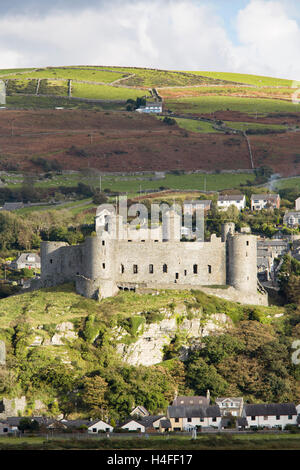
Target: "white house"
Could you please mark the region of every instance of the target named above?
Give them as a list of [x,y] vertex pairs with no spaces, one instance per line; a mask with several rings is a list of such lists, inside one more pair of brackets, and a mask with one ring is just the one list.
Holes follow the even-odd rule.
[[15,269],[21,269],[25,268],[32,269],[40,269],[41,267],[41,261],[39,255],[35,253],[22,253],[18,258],[13,261],[12,262],[10,266]]
[[162,111],[163,103],[160,101],[156,101],[158,102],[146,102],[146,104],[145,106],[141,106],[135,110],[138,112],[143,113],[162,113]]
[[113,432],[113,430],[114,428],[109,424],[101,420],[96,420],[91,422],[90,422],[88,426],[88,433],[93,434],[99,433],[99,431],[108,432]]
[[300,197],[296,199],[295,202],[295,209],[296,211],[300,211]]
[[251,197],[251,210],[260,210],[269,208],[278,209],[280,208],[280,198],[279,194],[253,194]]
[[230,415],[238,417],[242,416],[243,406],[243,398],[241,397],[226,397],[222,398],[217,398],[216,401],[216,405],[218,405],[220,409],[222,417],[230,414]]
[[295,405],[292,403],[286,403],[282,404],[245,404],[243,414],[247,418],[248,424],[248,428],[266,427],[267,428],[279,428],[284,429],[286,425],[290,424],[293,425],[297,425],[297,411]]
[[246,208],[246,200],[245,195],[239,194],[241,195],[220,195],[218,198],[217,205],[220,210],[226,210],[232,205],[236,207],[240,211]]
[[140,423],[140,421],[134,419],[130,419],[126,421],[125,422],[125,423],[120,426],[121,428],[122,429],[123,429],[130,432],[133,431],[138,431],[144,433],[146,429],[145,426]]

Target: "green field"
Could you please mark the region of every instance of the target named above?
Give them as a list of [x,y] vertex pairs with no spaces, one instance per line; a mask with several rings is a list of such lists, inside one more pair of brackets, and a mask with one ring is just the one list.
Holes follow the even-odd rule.
[[195,113],[202,113],[204,114],[227,110],[236,111],[252,114],[285,113],[294,113],[300,111],[300,104],[296,105],[291,102],[287,102],[279,100],[271,99],[229,97],[223,96],[205,96],[201,97],[182,98],[175,100],[166,100],[166,107],[174,112]]
[[[102,70],[98,68],[74,68],[69,67],[65,68],[50,68],[28,71],[29,72],[21,75],[25,78],[64,79],[67,80],[71,79],[81,81],[88,81],[95,82],[110,83],[116,80],[126,77],[129,74],[116,71],[112,72],[105,69]],[[17,73],[8,78],[21,78]],[[1,70],[0,74],[2,74]]]
[[199,133],[216,133],[219,131],[216,131],[210,123],[206,122],[189,119],[176,118],[176,121],[179,126],[180,127],[188,131]]
[[226,80],[239,83],[253,85],[261,87],[262,86],[276,86],[291,87],[293,82],[292,80],[283,79],[263,76],[248,74],[233,73],[219,72],[197,71],[193,71],[188,73],[205,76],[211,78],[222,80]]
[[165,178],[151,181],[140,181],[133,178],[128,181],[128,178],[106,176],[102,178],[102,188],[107,188],[113,191],[127,192],[132,193],[137,193],[141,190],[152,189],[158,189],[161,187],[180,190],[197,190],[201,191],[205,189],[208,191],[214,191],[232,188],[239,188],[241,184],[246,184],[248,180],[254,180],[254,175],[245,173],[235,174],[230,173],[228,174],[196,174],[184,175],[166,174]]
[[[247,181],[253,181],[255,177],[253,173],[227,173],[205,174],[201,173],[187,174],[178,174],[166,173],[164,178],[158,179],[154,179],[155,175],[152,173],[147,173],[142,176],[146,179],[140,180],[141,176],[127,175],[121,176],[109,175],[101,177],[102,190],[107,189],[113,192],[126,192],[132,195],[138,194],[142,190],[160,189],[162,187],[178,190],[197,190],[202,191],[206,188],[207,191],[219,191],[225,189],[230,189],[239,188],[241,184],[247,184]],[[76,186],[80,182],[95,187],[99,187],[100,183],[100,176],[96,169],[94,174],[86,175],[81,172],[73,173],[69,175],[56,174],[51,178],[36,180],[31,183],[38,187]],[[12,174],[11,178],[6,177],[6,183],[8,188],[18,188],[22,186],[22,177],[18,176],[19,183],[12,183],[10,179],[17,179]]]
[[122,87],[117,87],[101,85],[84,84],[78,83],[73,83],[72,88],[72,96],[76,97],[92,99],[113,100],[120,100],[135,99],[142,96],[150,96],[148,90],[138,90]]
[[244,131],[249,130],[262,130],[266,129],[276,131],[287,130],[287,126],[282,125],[270,124],[260,124],[243,122],[223,121],[229,127],[235,129]]
[[274,182],[274,185],[277,190],[283,189],[287,189],[292,188],[290,189],[300,190],[300,177],[295,177],[293,178],[284,179],[277,181],[279,182]]

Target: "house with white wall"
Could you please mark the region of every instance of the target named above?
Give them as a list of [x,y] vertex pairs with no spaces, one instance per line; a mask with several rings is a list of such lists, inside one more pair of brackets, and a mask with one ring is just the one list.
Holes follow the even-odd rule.
[[279,194],[253,194],[251,197],[251,209],[252,211],[256,210],[269,209],[267,208],[279,209],[280,207],[280,198]]
[[297,411],[294,403],[285,403],[281,404],[245,404],[243,414],[247,418],[248,424],[248,428],[266,427],[267,428],[279,428],[284,429],[286,425],[297,425]]
[[97,420],[90,422],[88,425],[88,433],[91,434],[95,434],[101,432],[113,432],[113,430],[114,428],[109,424],[102,420]]
[[218,398],[214,401],[217,403],[215,404],[219,406],[221,413],[222,416],[230,415],[238,417],[242,416],[244,402],[242,397],[224,397],[222,398]]
[[210,427],[220,429],[221,423],[221,414],[220,409],[217,405],[209,406],[201,406],[197,405],[185,406],[172,406],[174,405],[168,407],[167,412],[168,419],[170,420],[171,426],[171,431],[182,431],[190,428],[197,427]]
[[230,206],[234,206],[235,207],[240,211],[246,208],[246,200],[245,195],[239,194],[241,195],[220,195],[218,198],[217,205],[220,210],[227,210]]

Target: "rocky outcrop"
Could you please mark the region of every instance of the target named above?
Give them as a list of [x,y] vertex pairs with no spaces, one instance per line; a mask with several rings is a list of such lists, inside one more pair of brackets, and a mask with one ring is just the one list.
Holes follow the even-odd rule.
[[62,323],[57,325],[56,328],[56,333],[52,336],[51,340],[51,344],[53,345],[60,346],[65,344],[65,340],[73,340],[77,339],[78,335],[74,330],[74,326],[73,323],[69,322],[64,322]]
[[139,330],[142,330],[136,341],[128,345],[123,342],[124,332],[118,331],[120,341],[117,345],[117,352],[121,355],[125,361],[132,365],[141,365],[150,366],[162,362],[164,354],[162,348],[170,344],[175,335],[179,333],[185,337],[182,349],[182,359],[184,359],[189,348],[196,343],[200,343],[202,338],[214,332],[221,331],[233,324],[231,320],[226,314],[212,314],[208,320],[197,318],[190,319],[186,318],[179,323],[176,317],[165,319],[159,322],[140,326]]
[[5,366],[6,364],[6,347],[4,341],[0,340],[0,366]]

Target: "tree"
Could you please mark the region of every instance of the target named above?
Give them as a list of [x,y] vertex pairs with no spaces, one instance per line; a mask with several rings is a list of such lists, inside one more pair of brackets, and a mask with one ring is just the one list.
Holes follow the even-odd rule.
[[107,401],[105,397],[107,391],[108,385],[106,381],[98,375],[91,377],[85,377],[83,381],[82,400],[87,409],[90,411],[93,416],[99,416],[103,418],[108,406]]
[[107,197],[104,193],[97,190],[94,195],[93,198],[93,203],[96,204],[103,204],[107,202]]

